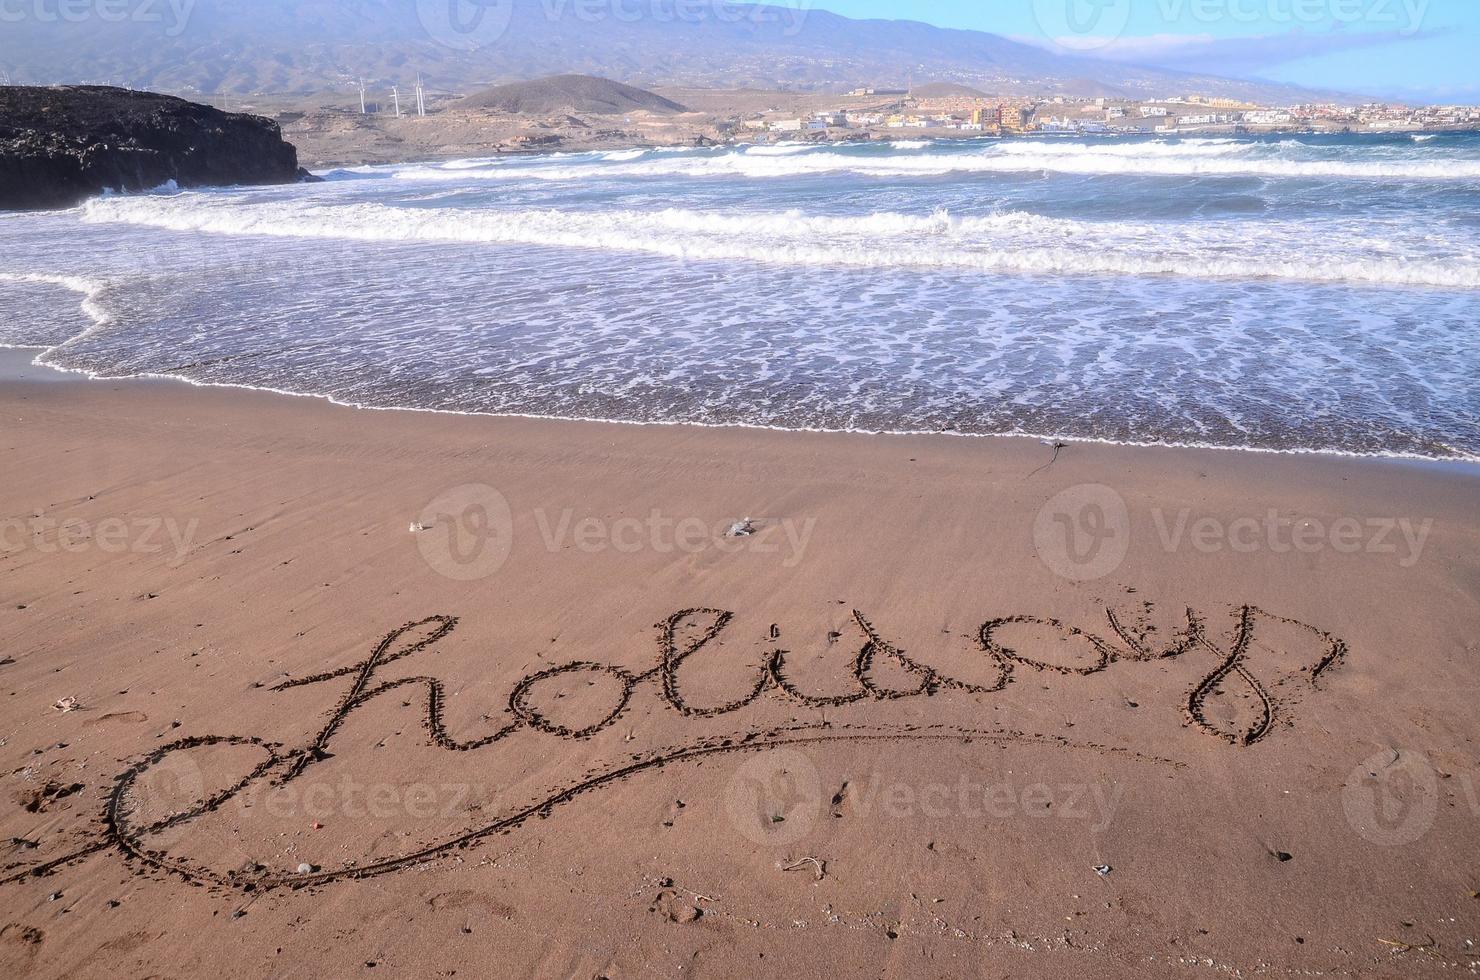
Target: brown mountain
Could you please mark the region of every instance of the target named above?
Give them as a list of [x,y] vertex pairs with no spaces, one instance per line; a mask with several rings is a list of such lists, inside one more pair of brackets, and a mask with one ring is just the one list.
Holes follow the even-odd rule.
[[589,114],[623,114],[638,110],[660,113],[673,113],[686,111],[684,106],[648,91],[611,80],[588,75],[567,74],[496,86],[474,93],[463,100],[462,105],[505,112],[546,115],[564,113]]
[[918,98],[934,99],[947,98],[985,98],[987,94],[978,89],[964,85],[945,82],[935,82],[917,86],[912,89],[912,94]]

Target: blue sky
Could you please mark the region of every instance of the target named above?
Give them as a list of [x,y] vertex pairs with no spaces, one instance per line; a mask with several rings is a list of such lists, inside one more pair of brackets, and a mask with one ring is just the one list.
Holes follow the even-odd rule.
[[928,3],[905,0],[810,0],[809,5],[854,17],[908,18],[943,26],[978,29],[1061,50],[1080,50],[1096,56],[1179,69],[1251,77],[1400,98],[1480,102],[1480,0],[932,0]]

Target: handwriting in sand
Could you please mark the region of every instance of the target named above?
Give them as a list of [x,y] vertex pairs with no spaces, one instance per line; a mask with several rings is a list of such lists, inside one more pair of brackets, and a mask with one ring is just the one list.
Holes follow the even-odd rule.
[[[43,874],[98,851],[115,847],[138,864],[194,881],[246,888],[297,887],[394,871],[517,826],[577,796],[680,760],[777,746],[868,739],[1028,740],[1067,745],[1064,741],[999,731],[947,727],[890,729],[837,720],[770,730],[737,725],[730,737],[697,739],[688,745],[625,758],[621,764],[560,789],[550,797],[429,848],[373,864],[302,874],[226,875],[147,847],[145,839],[210,813],[258,782],[287,785],[329,754],[329,746],[348,717],[383,694],[420,689],[425,697],[424,726],[433,744],[452,751],[473,751],[527,730],[565,740],[590,739],[619,721],[639,686],[653,684],[663,704],[687,719],[732,716],[763,698],[777,698],[806,707],[825,709],[932,696],[947,691],[981,697],[1005,690],[1020,670],[1090,676],[1118,661],[1150,661],[1200,653],[1212,660],[1209,670],[1184,697],[1181,708],[1188,725],[1233,745],[1251,745],[1267,737],[1281,707],[1249,663],[1250,647],[1260,621],[1285,624],[1312,637],[1318,655],[1300,670],[1311,687],[1346,657],[1347,644],[1323,630],[1246,605],[1238,608],[1231,641],[1218,646],[1195,611],[1188,609],[1185,628],[1160,649],[1149,645],[1147,632],[1127,628],[1115,611],[1106,609],[1107,626],[1118,644],[1050,618],[1014,614],[981,625],[974,639],[996,673],[989,683],[970,682],[918,662],[884,637],[861,611],[851,613],[865,640],[850,662],[848,691],[810,696],[787,676],[787,652],[778,646],[766,653],[749,687],[728,703],[700,708],[688,703],[680,687],[680,667],[729,628],[735,614],[720,609],[686,608],[658,623],[657,662],[642,674],[595,661],[574,661],[529,674],[512,687],[507,700],[508,723],[488,735],[462,742],[448,733],[443,720],[444,682],[429,673],[381,681],[377,675],[388,665],[428,650],[457,629],[456,617],[439,615],[404,625],[385,636],[365,660],[332,671],[279,683],[273,692],[347,679],[347,687],[309,743],[289,750],[253,736],[193,736],[163,746],[120,774],[105,809],[103,834],[86,848],[2,878],[6,882]],[[129,799],[140,777],[172,754],[209,745],[252,746],[265,758],[241,780],[184,810],[144,826],[135,826]],[[538,710],[536,689],[555,678],[585,674],[614,681],[615,695],[607,715],[581,728],[568,727]],[[1013,625],[1035,627],[1087,645],[1094,655],[1082,665],[1068,666],[1031,659],[1002,644],[1000,634]],[[1215,692],[1235,679],[1246,685],[1257,706],[1251,719],[1236,726],[1208,716],[1205,705]],[[887,686],[875,678],[875,665],[887,659],[913,681],[904,687]]]

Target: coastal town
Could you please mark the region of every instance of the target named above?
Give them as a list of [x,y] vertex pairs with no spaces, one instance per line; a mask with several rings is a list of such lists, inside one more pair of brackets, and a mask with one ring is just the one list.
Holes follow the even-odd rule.
[[[1128,134],[1306,132],[1426,132],[1480,128],[1480,106],[1413,106],[1379,103],[1361,105],[1313,104],[1271,107],[1197,95],[1184,95],[1140,101],[1102,98],[997,98],[956,85],[929,85],[917,90],[854,90],[844,98],[847,105],[802,116],[777,117],[775,113],[762,113],[720,126],[739,135],[765,133],[781,137],[862,138],[903,130],[930,131],[932,136],[946,137],[954,133],[998,135],[1035,132],[1073,134]],[[882,105],[858,105],[857,102],[886,100]]]
[[1043,134],[1106,136],[1128,135],[1322,133],[1421,134],[1480,130],[1480,106],[1413,106],[1393,103],[1264,105],[1199,94],[1137,99],[1049,94],[1037,96],[995,95],[961,84],[937,81],[903,88],[859,88],[847,91],[751,90],[669,87],[646,90],[595,77],[568,75],[500,86],[474,93],[422,90],[421,86],[313,97],[206,98],[219,108],[260,113],[276,119],[309,167],[455,158],[492,153],[626,149],[635,147],[970,138]]

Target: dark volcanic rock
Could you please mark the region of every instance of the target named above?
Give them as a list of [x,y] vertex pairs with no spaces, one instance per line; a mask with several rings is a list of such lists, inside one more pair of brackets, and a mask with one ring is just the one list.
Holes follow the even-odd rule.
[[252,115],[228,113],[169,96],[100,86],[0,87],[0,209],[68,208],[107,188],[123,191],[147,190],[173,180],[180,186],[288,183],[308,175],[297,167],[297,150],[283,139],[276,122]]

